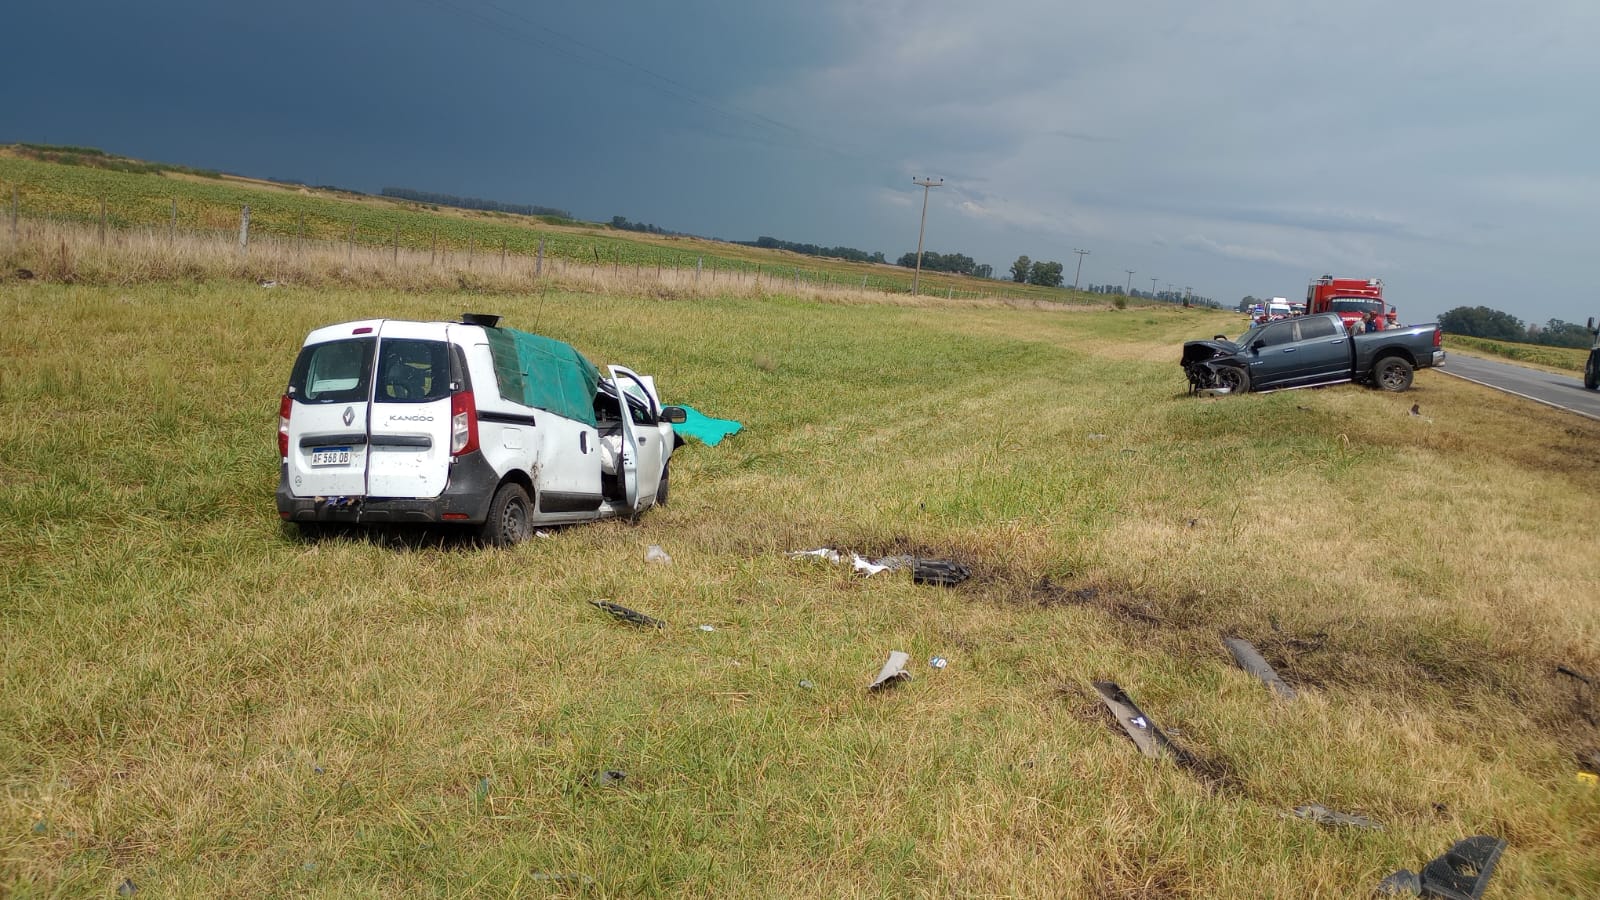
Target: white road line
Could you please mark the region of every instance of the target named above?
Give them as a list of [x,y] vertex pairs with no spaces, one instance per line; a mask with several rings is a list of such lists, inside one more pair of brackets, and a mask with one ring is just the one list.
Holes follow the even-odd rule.
[[1469,377],[1456,371],[1451,371],[1443,367],[1437,367],[1436,371],[1495,390],[1548,406],[1552,408],[1576,414],[1593,420],[1600,421],[1600,416],[1577,409],[1569,407],[1493,384]]

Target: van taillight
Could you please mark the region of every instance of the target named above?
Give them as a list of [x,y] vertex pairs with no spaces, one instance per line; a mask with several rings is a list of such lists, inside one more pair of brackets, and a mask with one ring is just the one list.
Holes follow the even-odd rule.
[[284,394],[280,401],[280,408],[278,428],[278,447],[281,459],[288,457],[290,419],[293,403],[292,399],[288,394]]
[[459,391],[451,395],[451,456],[458,456],[475,451],[479,448],[478,423],[474,395],[469,391]]
[[1433,347],[1437,349],[1442,346],[1442,330],[1440,327],[1436,326],[1433,336]]

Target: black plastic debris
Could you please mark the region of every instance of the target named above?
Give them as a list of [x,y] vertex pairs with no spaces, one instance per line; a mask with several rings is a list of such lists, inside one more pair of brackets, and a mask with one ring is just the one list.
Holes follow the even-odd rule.
[[1296,693],[1293,687],[1284,682],[1250,642],[1237,638],[1227,638],[1222,641],[1239,667],[1256,677],[1269,687],[1280,697],[1286,700],[1296,699]]
[[1310,804],[1294,808],[1293,812],[1294,816],[1321,824],[1365,828],[1383,831],[1383,825],[1361,816],[1337,812],[1319,804]]
[[1422,888],[1420,875],[1408,869],[1402,869],[1393,873],[1380,882],[1374,893],[1380,897],[1403,896],[1420,896]]
[[905,670],[905,666],[909,659],[909,654],[901,651],[891,651],[887,659],[874,680],[868,687],[869,692],[878,691],[903,681],[910,680],[913,676]]
[[664,628],[666,623],[647,615],[608,600],[590,600],[591,604],[608,613],[619,620],[644,627]]
[[970,569],[966,566],[950,560],[919,559],[913,560],[912,569],[913,583],[946,587],[952,587],[966,581],[970,576]]
[[603,787],[621,784],[627,777],[625,772],[618,770],[605,770],[596,774],[593,779],[593,783],[597,786]]
[[1423,896],[1444,898],[1444,900],[1477,900],[1483,896],[1496,865],[1507,845],[1504,839],[1481,835],[1460,840],[1449,850],[1426,865],[1421,874]]
[[1167,736],[1146,716],[1126,693],[1114,682],[1096,681],[1091,684],[1120,725],[1144,755],[1152,758],[1167,757],[1177,759],[1178,755]]

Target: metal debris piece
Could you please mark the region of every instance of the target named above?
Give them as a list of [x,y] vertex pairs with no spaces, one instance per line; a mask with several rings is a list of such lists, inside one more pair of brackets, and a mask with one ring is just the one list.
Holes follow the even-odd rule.
[[1255,676],[1274,691],[1280,697],[1286,700],[1296,699],[1296,691],[1282,680],[1251,643],[1239,638],[1225,638],[1223,643],[1240,668]]
[[647,627],[664,628],[667,623],[608,600],[590,600],[591,604],[620,620],[633,624]]
[[644,558],[646,562],[650,563],[671,564],[672,558],[663,549],[660,545],[649,545]]
[[699,630],[706,632],[714,632],[716,628],[712,625],[708,624],[703,624],[699,626]]
[[1375,891],[1375,895],[1383,897],[1396,896],[1420,896],[1422,889],[1420,875],[1408,869],[1400,869],[1387,877],[1379,884]]
[[1297,817],[1309,820],[1319,824],[1344,826],[1383,830],[1383,826],[1379,823],[1361,816],[1337,812],[1319,804],[1310,804],[1294,808],[1293,814]]
[[1578,680],[1587,685],[1593,685],[1593,680],[1589,677],[1578,671],[1565,665],[1558,665],[1555,671],[1559,674],[1563,674]]
[[798,682],[798,687],[805,690],[812,690],[815,686],[812,681],[803,679]]
[[117,895],[124,897],[132,897],[139,889],[131,878],[125,878],[123,882],[117,887]]
[[1178,755],[1167,736],[1148,718],[1116,683],[1097,681],[1091,684],[1118,722],[1144,755],[1152,758],[1167,757],[1177,759]]
[[968,567],[959,563],[947,560],[918,559],[913,562],[912,573],[914,583],[944,587],[953,587],[968,579],[971,573]]
[[887,660],[874,680],[868,687],[868,691],[876,691],[904,680],[910,680],[913,676],[904,668],[909,659],[909,654],[901,651],[891,651]]
[[601,787],[621,784],[627,777],[626,773],[619,770],[605,770],[596,774],[593,779],[594,784]]
[[1426,865],[1421,874],[1423,896],[1444,898],[1444,900],[1479,900],[1483,895],[1497,863],[1507,845],[1504,839],[1479,834],[1457,842],[1449,850]]

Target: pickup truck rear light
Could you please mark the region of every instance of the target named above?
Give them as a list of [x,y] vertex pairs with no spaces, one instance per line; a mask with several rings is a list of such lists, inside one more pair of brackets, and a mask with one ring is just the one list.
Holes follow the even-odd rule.
[[473,452],[479,448],[478,421],[474,395],[469,391],[458,391],[451,395],[451,456],[458,456]]
[[1436,325],[1433,335],[1433,347],[1437,349],[1442,347],[1442,329]]
[[287,394],[281,396],[278,426],[278,448],[281,459],[287,458],[289,445],[289,427],[293,404],[292,398]]

